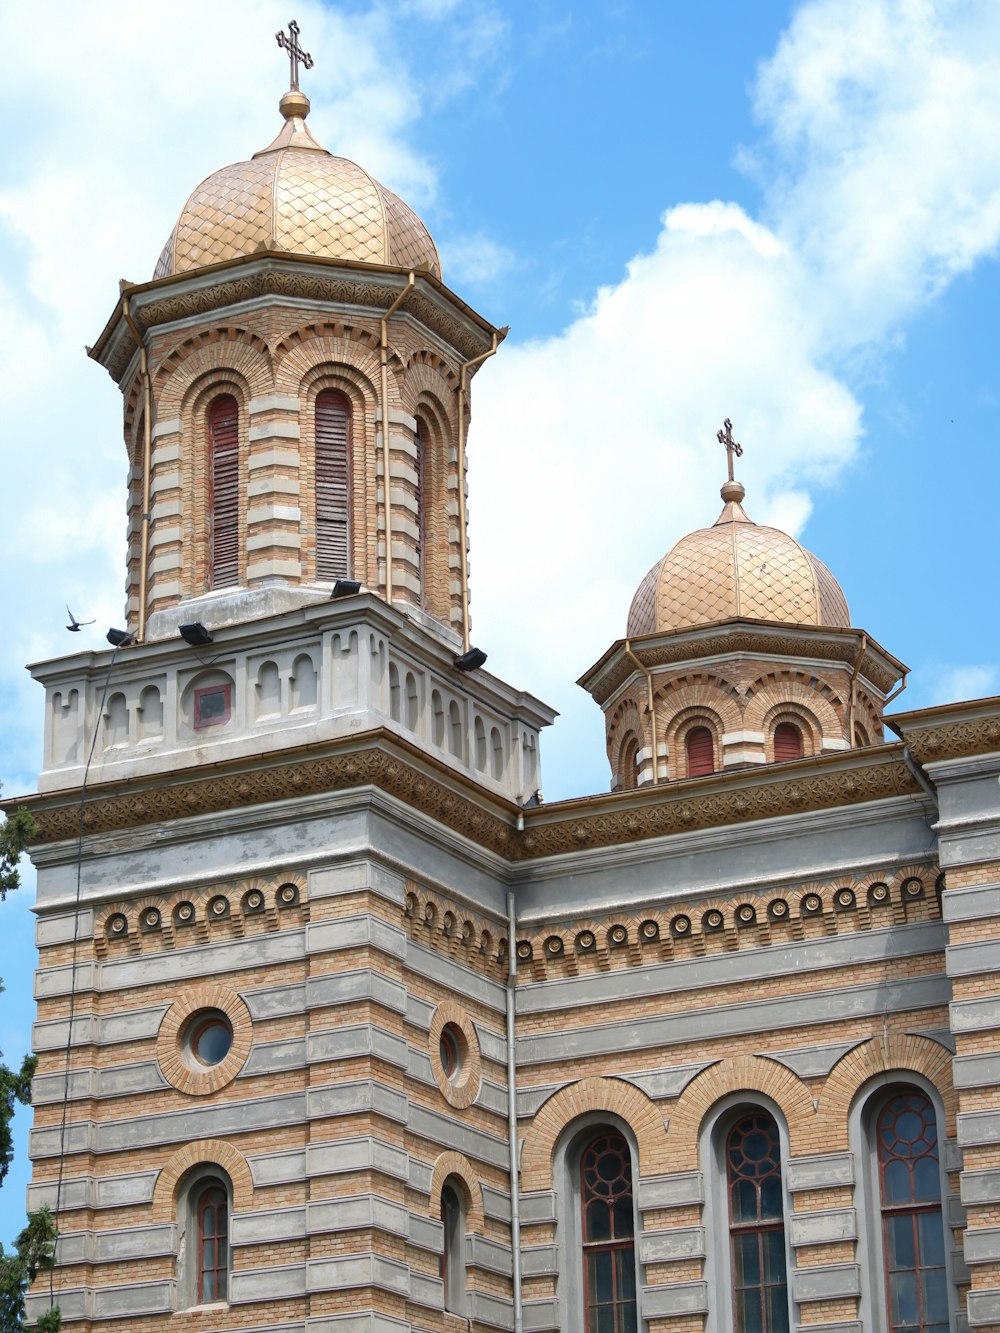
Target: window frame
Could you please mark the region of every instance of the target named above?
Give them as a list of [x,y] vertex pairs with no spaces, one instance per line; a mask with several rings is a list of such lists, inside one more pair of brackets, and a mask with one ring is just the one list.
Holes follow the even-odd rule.
[[[243,404],[232,387],[219,385],[219,392],[213,394],[205,407],[205,430],[207,461],[207,549],[208,591],[218,591],[239,587],[241,570],[241,542],[245,535],[240,519],[242,471],[242,434]],[[235,442],[232,448],[233,459],[231,465],[234,473],[233,492],[232,540],[234,548],[231,567],[227,563],[220,572],[217,546],[218,520],[216,491],[219,479],[217,475],[217,455],[221,457],[222,449],[216,440],[216,418],[221,404],[227,400],[235,406]]]
[[[351,578],[353,569],[353,444],[354,404],[349,394],[340,387],[325,385],[317,391],[313,400],[313,459],[315,548],[314,553],[314,575],[317,582],[325,584],[338,578]],[[327,549],[322,549],[321,535],[332,531],[335,520],[320,517],[319,476],[320,438],[319,427],[320,403],[324,396],[339,399],[346,410],[344,500],[344,568],[339,572],[321,572],[321,559],[333,557]]]
[[859,1317],[864,1327],[875,1333],[889,1333],[888,1300],[882,1221],[881,1193],[875,1127],[880,1108],[896,1093],[908,1089],[927,1096],[936,1117],[939,1151],[939,1175],[949,1319],[952,1327],[956,1326],[959,1309],[954,1267],[955,1243],[953,1229],[949,1220],[949,1194],[946,1162],[949,1141],[944,1132],[946,1118],[940,1094],[931,1082],[915,1071],[894,1068],[867,1081],[855,1095],[849,1117],[850,1140],[855,1174],[855,1207],[858,1220],[858,1260],[861,1282]]
[[[177,1311],[229,1307],[232,1272],[232,1229],[233,1195],[232,1182],[223,1168],[214,1162],[203,1162],[186,1173],[178,1189],[176,1209],[178,1240],[177,1245],[175,1307]],[[220,1190],[225,1195],[225,1295],[202,1301],[202,1234],[203,1202],[212,1190]]]
[[770,1115],[777,1126],[781,1165],[781,1190],[786,1272],[786,1287],[790,1330],[797,1327],[797,1308],[792,1291],[794,1255],[791,1239],[792,1200],[788,1184],[790,1149],[787,1125],[782,1110],[770,1097],[755,1091],[733,1093],[718,1102],[703,1122],[701,1136],[701,1162],[705,1183],[704,1221],[706,1240],[705,1278],[708,1295],[708,1311],[704,1333],[731,1333],[735,1326],[733,1315],[733,1275],[729,1220],[729,1197],[726,1147],[731,1129],[746,1113],[763,1111]]
[[[564,1129],[557,1142],[553,1163],[553,1190],[555,1194],[556,1242],[560,1273],[583,1276],[582,1196],[580,1168],[584,1149],[602,1130],[621,1133],[627,1143],[631,1160],[633,1195],[633,1227],[637,1306],[637,1326],[641,1333],[647,1333],[648,1324],[643,1312],[642,1266],[639,1253],[642,1233],[642,1221],[638,1203],[638,1189],[640,1180],[638,1144],[632,1129],[621,1117],[608,1112],[594,1111],[575,1119]],[[586,1327],[582,1280],[559,1282],[557,1292],[560,1329],[582,1330]]]
[[[454,1173],[445,1178],[440,1190],[440,1217],[442,1228],[442,1243],[439,1272],[442,1283],[443,1311],[460,1316],[466,1316],[468,1312],[468,1268],[466,1254],[466,1236],[468,1228],[468,1207],[464,1182]],[[450,1196],[450,1205],[445,1199]]]

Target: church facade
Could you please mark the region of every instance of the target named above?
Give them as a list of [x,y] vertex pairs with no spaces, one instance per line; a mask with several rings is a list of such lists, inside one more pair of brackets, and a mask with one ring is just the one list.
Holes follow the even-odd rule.
[[[471,641],[465,467],[470,381],[504,336],[444,285],[433,239],[404,201],[315,142],[295,77],[272,145],[206,179],[187,201],[150,282],[127,287],[91,354],[122,387],[129,466],[128,625],[114,648],[35,665],[45,696],[45,755],[35,814],[39,955],[30,1206],[49,1205],[60,1229],[54,1291],[67,1329],[271,1333],[522,1333],[897,1333],[1000,1328],[1000,700],[883,715],[907,669],[851,620],[835,576],[792,538],[749,519],[729,422],[719,436],[730,462],[718,521],[683,538],[639,584],[623,637],[580,680],[606,714],[610,792],[542,804],[538,736],[554,715],[540,700],[489,675]],[[50,1302],[42,1282],[28,1299],[35,1318]]]

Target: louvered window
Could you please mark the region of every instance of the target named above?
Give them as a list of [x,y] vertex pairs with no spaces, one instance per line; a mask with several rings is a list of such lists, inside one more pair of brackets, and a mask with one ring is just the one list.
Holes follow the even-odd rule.
[[237,584],[239,577],[239,409],[235,398],[224,394],[213,401],[209,410],[208,421],[210,444],[210,578],[213,589]]
[[332,391],[323,391],[317,396],[315,411],[316,446],[315,453],[316,497],[316,579],[329,580],[349,576],[350,429],[351,425],[350,405],[345,395]]
[[775,728],[774,737],[774,756],[775,762],[781,762],[801,758],[803,752],[801,731],[794,725],[789,723],[781,723]]
[[417,533],[416,557],[418,572],[421,582],[421,595],[423,600],[423,551],[425,543],[426,465],[427,432],[424,423],[418,418],[414,441],[416,450],[415,469],[416,482],[415,501],[415,510]]
[[687,755],[688,777],[695,777],[713,773],[715,768],[714,753],[714,743],[712,733],[707,727],[699,726],[688,732],[685,743]]

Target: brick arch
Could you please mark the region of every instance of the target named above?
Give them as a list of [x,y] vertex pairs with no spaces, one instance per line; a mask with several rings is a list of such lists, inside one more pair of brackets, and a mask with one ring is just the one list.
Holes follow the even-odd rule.
[[721,1099],[734,1093],[751,1095],[758,1093],[769,1098],[779,1107],[787,1123],[791,1154],[795,1156],[814,1151],[814,1130],[816,1115],[813,1099],[804,1083],[788,1068],[766,1057],[749,1055],[724,1059],[698,1075],[687,1087],[678,1100],[670,1121],[669,1142],[673,1171],[698,1169],[699,1135],[706,1116]]
[[682,779],[688,776],[686,742],[688,733],[698,727],[707,727],[713,737],[714,771],[719,772],[723,767],[723,746],[722,739],[725,728],[722,718],[716,710],[703,704],[696,704],[682,709],[670,718],[663,733],[667,748],[669,776],[673,779]]
[[453,419],[437,390],[442,387],[435,375],[432,389],[421,389],[415,396],[411,392],[413,386],[405,379],[402,386],[413,415],[423,424],[419,480],[423,499],[423,526],[420,568],[421,588],[424,608],[443,621],[460,620],[462,611],[461,594],[452,592],[453,564],[457,569],[459,562],[458,544],[452,540],[452,519],[448,512],[458,512],[458,490],[452,485],[457,457]]
[[302,344],[318,338],[331,338],[351,342],[377,352],[379,345],[378,337],[372,329],[356,326],[340,320],[315,321],[301,325],[285,334],[274,346],[275,363],[279,365],[294,349]]
[[588,1077],[573,1083],[555,1093],[538,1111],[524,1139],[521,1160],[521,1188],[526,1191],[552,1189],[553,1159],[558,1139],[571,1123],[586,1114],[597,1112],[614,1115],[625,1121],[635,1135],[639,1152],[639,1174],[643,1176],[662,1174],[670,1169],[667,1151],[667,1139],[663,1118],[655,1103],[635,1086],[615,1077]]
[[621,701],[606,721],[606,741],[608,758],[614,781],[621,785],[622,779],[621,767],[623,750],[630,737],[634,737],[638,743],[638,748],[650,752],[648,729],[644,724],[640,706],[634,698],[627,697]]
[[867,726],[871,745],[880,744],[884,735],[882,706],[873,699],[866,690],[858,685],[857,692],[858,711],[863,715],[854,720]]
[[429,349],[421,349],[413,353],[406,364],[407,376],[409,381],[419,388],[427,388],[440,379],[444,380],[453,392],[459,388],[459,376],[446,360],[437,353]]
[[851,1104],[865,1083],[881,1075],[904,1078],[908,1071],[921,1075],[936,1088],[942,1099],[946,1121],[945,1132],[950,1138],[955,1135],[958,1100],[952,1079],[952,1056],[948,1050],[930,1039],[914,1034],[889,1033],[886,1037],[872,1038],[846,1053],[829,1074],[820,1097],[817,1127],[823,1142],[829,1144],[832,1151],[848,1148],[848,1121]]
[[843,701],[827,682],[799,670],[773,670],[748,683],[744,725],[747,730],[766,731],[766,716],[779,706],[797,705],[813,715],[816,719],[824,736],[843,738],[846,714]]
[[764,746],[767,762],[774,762],[775,741],[774,732],[781,723],[790,723],[798,728],[802,738],[802,757],[821,753],[823,737],[832,734],[823,727],[814,710],[794,701],[783,700],[773,704],[764,716],[761,729],[764,733]]
[[[312,371],[320,367],[329,367],[353,378],[364,387],[372,402],[376,401],[375,385],[379,382],[380,364],[377,346],[373,347],[358,337],[350,336],[356,331],[346,328],[337,333],[331,325],[325,332],[318,326],[311,326],[316,331],[285,349],[276,366],[275,387],[279,393],[299,394]],[[395,389],[398,398],[397,375],[390,374],[390,392]]]
[[197,1166],[215,1164],[227,1173],[232,1185],[234,1211],[243,1212],[252,1210],[254,1189],[252,1177],[246,1158],[236,1148],[222,1140],[202,1139],[190,1143],[175,1151],[160,1170],[154,1188],[152,1206],[152,1221],[167,1222],[174,1220],[178,1187],[188,1171]]
[[485,1234],[485,1218],[480,1173],[465,1155],[456,1151],[445,1151],[437,1159],[433,1168],[429,1193],[432,1210],[435,1202],[440,1200],[441,1191],[448,1177],[454,1176],[460,1179],[465,1188],[467,1207],[466,1225],[468,1231]]
[[208,371],[229,372],[239,377],[247,386],[247,397],[260,396],[271,391],[275,382],[270,353],[262,339],[246,330],[236,327],[222,327],[194,335],[173,349],[161,362],[153,374],[154,396],[158,420],[168,420],[180,415],[182,404],[188,396],[191,384]]

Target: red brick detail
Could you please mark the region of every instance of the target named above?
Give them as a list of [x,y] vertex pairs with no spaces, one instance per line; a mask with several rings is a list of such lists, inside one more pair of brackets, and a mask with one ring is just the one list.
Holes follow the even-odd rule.
[[714,1105],[722,1099],[735,1093],[752,1095],[758,1093],[767,1097],[779,1107],[787,1123],[791,1153],[796,1156],[819,1151],[811,1140],[816,1116],[813,1099],[805,1085],[792,1071],[772,1060],[752,1055],[723,1060],[704,1071],[691,1082],[679,1098],[670,1122],[669,1143],[672,1171],[697,1170],[699,1165],[698,1139],[704,1120]]
[[221,1140],[205,1139],[194,1141],[177,1150],[160,1171],[154,1189],[152,1205],[152,1219],[157,1222],[170,1222],[175,1218],[177,1189],[182,1179],[191,1168],[207,1164],[215,1164],[224,1170],[232,1183],[234,1211],[243,1212],[252,1210],[254,1189],[251,1173],[245,1157],[233,1146]]
[[639,1174],[645,1176],[662,1174],[671,1169],[664,1120],[656,1104],[636,1087],[618,1078],[592,1077],[575,1082],[555,1093],[538,1111],[524,1139],[521,1160],[521,1188],[526,1191],[552,1189],[553,1158],[557,1141],[568,1126],[583,1115],[598,1112],[616,1115],[631,1128],[637,1140],[639,1156]]
[[485,1235],[485,1218],[481,1184],[479,1172],[467,1157],[456,1151],[446,1151],[441,1154],[434,1164],[429,1194],[431,1216],[439,1216],[441,1191],[447,1177],[457,1177],[464,1186],[466,1209],[466,1230]]
[[936,1088],[942,1099],[946,1119],[945,1134],[953,1137],[956,1131],[957,1095],[953,1086],[951,1055],[945,1048],[930,1039],[912,1034],[889,1033],[885,1038],[873,1038],[845,1054],[828,1076],[819,1103],[819,1132],[831,1151],[844,1150],[848,1145],[848,1114],[851,1103],[864,1084],[872,1078],[893,1075],[905,1079],[907,1072],[919,1073]]

